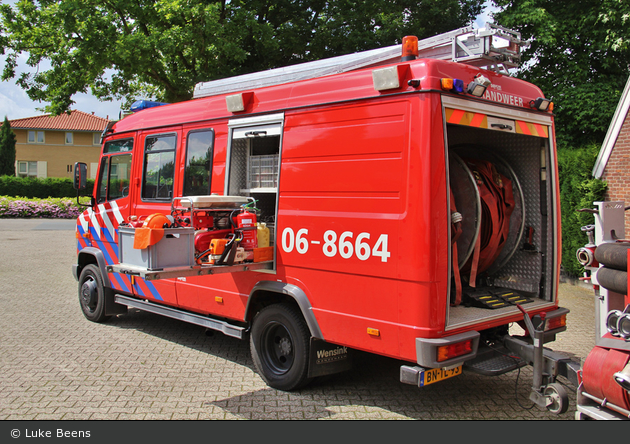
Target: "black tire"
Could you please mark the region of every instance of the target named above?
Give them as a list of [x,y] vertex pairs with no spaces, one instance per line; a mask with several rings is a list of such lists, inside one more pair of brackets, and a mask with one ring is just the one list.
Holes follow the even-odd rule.
[[551,383],[545,388],[543,393],[547,401],[547,410],[557,415],[565,413],[568,411],[569,403],[569,398],[568,394],[563,386],[558,383]]
[[259,374],[268,385],[279,390],[288,391],[303,387],[312,380],[308,376],[308,369],[310,345],[310,332],[299,310],[288,304],[276,304],[266,307],[259,312],[254,319],[250,337],[250,348],[253,361]]
[[96,265],[90,264],[83,268],[79,280],[78,289],[80,305],[83,313],[86,318],[93,322],[100,323],[108,320],[111,316],[105,316],[105,289],[103,285],[103,280],[100,271]]

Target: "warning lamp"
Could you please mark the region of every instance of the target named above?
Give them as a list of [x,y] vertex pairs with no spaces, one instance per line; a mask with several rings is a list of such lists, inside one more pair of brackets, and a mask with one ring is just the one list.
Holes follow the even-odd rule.
[[437,362],[443,362],[448,360],[454,358],[468,354],[472,352],[472,340],[467,340],[465,341],[441,346],[437,348]]
[[441,86],[443,90],[458,93],[462,93],[464,90],[464,84],[462,80],[458,79],[446,78],[441,78]]
[[481,97],[486,92],[487,87],[491,85],[491,81],[483,75],[479,74],[473,79],[473,81],[468,84],[467,89],[467,93],[473,95],[477,97]]
[[144,100],[138,100],[131,105],[130,110],[130,111],[134,113],[145,109],[161,106],[166,105],[168,105],[168,103],[152,101]]
[[530,107],[534,108],[540,111],[553,111],[553,102],[552,102],[548,99],[542,98],[540,97],[536,99],[531,101],[530,102]]
[[405,36],[402,41],[402,55],[401,62],[407,61],[414,60],[418,57],[418,38],[415,36]]

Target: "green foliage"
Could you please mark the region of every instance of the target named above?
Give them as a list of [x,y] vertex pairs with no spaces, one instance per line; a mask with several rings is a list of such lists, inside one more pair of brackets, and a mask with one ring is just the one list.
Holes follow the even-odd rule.
[[0,131],[0,176],[7,175],[11,176],[15,175],[16,145],[16,137],[11,127],[6,115]]
[[603,200],[606,187],[606,183],[591,176],[592,169],[599,151],[599,146],[594,143],[582,149],[563,148],[558,151],[561,207],[562,217],[562,262],[564,270],[570,275],[579,276],[583,273],[584,269],[577,261],[576,256],[577,249],[584,246],[588,240],[586,234],[581,231],[581,227],[595,223],[591,213],[580,213],[576,211],[582,208],[593,208],[593,202]]
[[[104,2],[77,0],[21,0],[14,5],[0,5],[0,50],[6,49],[6,61],[1,80],[15,79],[18,57],[23,53],[29,54],[27,63],[32,69],[18,77],[17,82],[33,100],[52,102],[47,111],[57,114],[67,111],[72,104],[72,94],[89,91],[102,100],[126,98],[129,103],[139,96],[152,97],[160,101],[173,102],[190,99],[195,83],[399,43],[404,35],[411,34],[423,38],[453,29],[471,22],[480,13],[483,0],[365,0],[361,1],[283,0],[272,2],[260,0],[137,0],[111,0]],[[39,70],[41,60],[50,60],[51,69]]]
[[630,12],[630,2],[615,0],[526,0],[493,0],[502,10],[494,15],[495,21],[503,26],[520,31],[523,37],[532,40],[531,46],[523,53],[525,62],[519,76],[539,86],[545,95],[555,102],[557,146],[579,147],[592,142],[602,143],[629,74],[630,58],[630,28],[627,23]]
[[[0,176],[0,195],[7,196],[20,196],[28,198],[46,198],[50,197],[57,198],[75,198],[77,193],[73,186],[73,180],[69,178],[47,178],[43,179],[35,178],[24,178],[12,176]],[[88,191],[94,188],[94,180],[88,179],[87,183]]]

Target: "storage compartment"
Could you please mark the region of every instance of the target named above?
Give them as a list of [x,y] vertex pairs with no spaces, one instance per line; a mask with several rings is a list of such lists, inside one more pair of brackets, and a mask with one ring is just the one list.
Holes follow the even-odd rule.
[[279,185],[283,114],[238,119],[230,122],[231,134],[228,150],[228,167],[226,175],[226,192],[231,195],[246,196],[255,200],[257,212],[257,222],[264,222],[269,230],[270,246],[275,246],[276,232],[275,233],[278,203],[278,187]]
[[164,235],[161,240],[145,249],[135,249],[134,244],[135,228],[120,227],[118,231],[119,241],[119,256],[120,264],[129,265],[146,268],[148,270],[160,270],[168,268],[181,267],[188,267],[194,265],[194,236],[195,232],[193,228],[176,228],[164,229]]
[[[451,328],[478,322],[482,319],[496,317],[517,308],[505,296],[513,297],[527,308],[551,303],[554,294],[556,249],[557,244],[555,220],[555,171],[547,168],[550,163],[550,147],[548,138],[456,125],[447,125],[449,183],[457,212],[461,214],[461,233],[456,241],[457,264],[462,284],[462,300],[459,306],[449,306],[447,325]],[[484,226],[484,219],[489,217],[476,183],[481,179],[474,166],[477,159],[496,168],[496,181],[507,180],[512,184],[512,205],[508,228],[502,241],[502,247],[491,263],[479,269],[474,282],[474,286],[470,285],[471,265],[478,241],[493,234],[498,238],[495,227]],[[504,304],[483,305],[484,300],[508,301]],[[451,296],[455,291],[455,273],[451,272]],[[478,299],[481,294],[484,299]]]

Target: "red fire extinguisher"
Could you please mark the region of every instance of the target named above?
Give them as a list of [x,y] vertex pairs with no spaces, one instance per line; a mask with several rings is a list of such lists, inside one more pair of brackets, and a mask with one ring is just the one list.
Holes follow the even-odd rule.
[[245,208],[236,217],[236,227],[239,229],[243,229],[243,239],[239,245],[246,250],[254,250],[257,246],[257,221],[256,214]]

